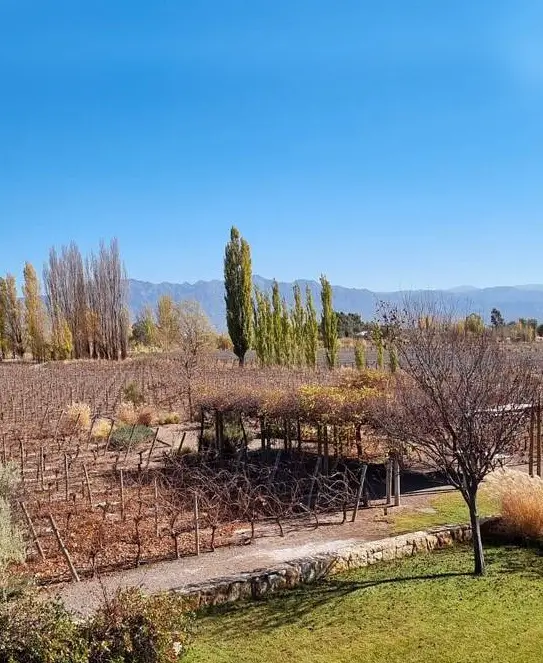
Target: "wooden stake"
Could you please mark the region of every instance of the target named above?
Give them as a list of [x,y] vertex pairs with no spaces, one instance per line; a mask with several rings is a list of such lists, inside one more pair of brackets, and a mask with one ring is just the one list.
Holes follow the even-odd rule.
[[83,463],[83,467],[88,496],[89,501],[91,509],[95,508],[94,507],[90,481],[88,471],[85,463]]
[[393,463],[393,470],[394,492],[394,506],[401,506],[401,487],[400,466],[399,461],[398,454],[394,454]]
[[158,426],[157,428],[147,457],[145,468],[145,470],[148,470],[153,451],[157,440],[159,430]]
[[41,558],[45,561],[46,557],[40,542],[36,531],[33,523],[31,519],[30,515],[24,502],[20,501],[20,505],[24,514],[27,524],[39,554]]
[[156,475],[154,478],[154,509],[155,531],[155,536],[158,537],[159,535],[159,524],[158,515],[159,511],[158,502],[158,485]]
[[200,539],[199,524],[198,501],[198,497],[196,493],[194,495],[194,517],[195,539],[195,553],[198,557],[200,553]]
[[181,452],[186,436],[186,431],[184,431],[181,437],[181,438],[177,451],[178,456]]
[[367,470],[367,464],[364,464],[361,469],[359,479],[359,484],[357,492],[356,500],[351,520],[351,522],[355,522],[359,508],[360,503],[362,496]]
[[388,458],[385,463],[386,473],[385,477],[386,489],[386,505],[389,506],[391,505],[392,491],[392,471],[391,460],[392,459]]
[[264,451],[266,446],[265,425],[265,417],[261,416],[259,420],[260,426],[261,450]]
[[61,538],[59,531],[51,513],[48,517],[60,549],[68,565],[72,578],[76,582],[80,582],[80,579],[76,569],[72,561],[68,551]]
[[542,476],[542,449],[541,426],[541,399],[539,396],[538,400],[537,411],[537,453],[536,457],[537,465],[536,469],[538,478]]
[[530,418],[530,428],[529,449],[528,456],[529,474],[530,478],[534,476],[534,449],[535,427],[535,413],[534,411],[535,405],[532,403]]
[[64,460],[65,482],[65,498],[67,502],[69,499],[69,468],[68,457],[67,453],[64,453]]
[[313,473],[312,478],[309,495],[308,494],[307,507],[309,511],[311,508],[312,497],[317,476],[318,475],[322,458],[321,456],[318,456]]
[[114,427],[114,421],[112,418],[111,425],[110,430],[109,430],[104,450],[104,453],[107,453],[109,446]]
[[124,523],[125,519],[125,506],[124,483],[124,476],[123,469],[121,469],[120,472],[120,489],[121,511],[121,519]]
[[126,452],[124,457],[124,461],[126,461],[132,446],[132,440],[137,424],[133,424],[129,438],[127,445]]
[[24,444],[22,439],[20,439],[20,465],[21,479],[24,486],[25,480],[24,472],[25,462],[25,453]]

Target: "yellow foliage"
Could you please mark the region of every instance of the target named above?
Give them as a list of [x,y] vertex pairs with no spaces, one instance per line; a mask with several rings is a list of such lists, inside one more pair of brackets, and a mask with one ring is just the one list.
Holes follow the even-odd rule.
[[67,420],[73,429],[74,426],[78,430],[89,430],[91,421],[91,410],[89,404],[82,402],[74,402],[66,409]]
[[483,485],[483,490],[487,492],[492,496],[498,498],[501,506],[502,523],[508,532],[513,535],[537,539],[543,535],[543,480],[538,477],[531,477],[524,472],[509,470],[500,470],[489,475]]
[[107,438],[110,432],[111,428],[111,420],[104,418],[100,417],[94,421],[91,434],[93,438],[98,440],[102,440]]

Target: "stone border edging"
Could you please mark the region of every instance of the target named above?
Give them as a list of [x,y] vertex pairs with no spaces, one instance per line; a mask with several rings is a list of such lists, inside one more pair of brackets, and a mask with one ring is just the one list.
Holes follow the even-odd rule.
[[350,545],[331,552],[321,553],[287,562],[280,566],[219,578],[203,583],[197,583],[170,590],[188,598],[196,609],[228,603],[244,599],[255,599],[303,584],[314,582],[328,576],[363,567],[382,561],[388,561],[412,556],[420,552],[426,552],[451,546],[455,543],[471,540],[471,527],[466,524],[433,528],[427,531],[420,531],[379,540]]

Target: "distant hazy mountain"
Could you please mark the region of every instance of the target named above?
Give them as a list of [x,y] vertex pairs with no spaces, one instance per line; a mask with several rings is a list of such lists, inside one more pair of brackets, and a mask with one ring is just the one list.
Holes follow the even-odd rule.
[[[358,313],[366,320],[373,318],[379,301],[401,303],[405,297],[411,295],[450,302],[462,312],[475,312],[481,314],[488,322],[491,309],[495,307],[499,309],[506,321],[518,319],[520,317],[543,320],[543,285],[534,284],[522,286],[504,286],[479,289],[469,286],[463,286],[446,290],[375,292],[365,289],[346,288],[341,286],[333,286],[335,310]],[[221,280],[199,281],[193,284],[153,283],[129,279],[129,304],[133,316],[145,306],[155,306],[160,296],[169,295],[176,301],[190,299],[198,301],[214,325],[219,330],[225,330],[224,286]],[[312,292],[318,310],[320,307],[320,284],[315,281],[297,280],[303,292],[308,284]],[[292,283],[280,283],[280,292],[290,304],[292,301]],[[263,290],[271,289],[272,281],[255,275],[254,280],[256,286]]]

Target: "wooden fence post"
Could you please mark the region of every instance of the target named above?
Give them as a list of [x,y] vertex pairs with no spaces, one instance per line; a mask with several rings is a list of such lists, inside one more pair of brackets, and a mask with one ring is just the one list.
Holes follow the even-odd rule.
[[390,457],[388,457],[385,464],[386,474],[385,473],[386,493],[386,505],[389,506],[391,505],[393,484],[392,483],[392,465]]
[[88,496],[89,502],[91,509],[93,509],[94,508],[93,499],[90,481],[88,471],[85,463],[82,463],[83,467]]
[[355,506],[352,515],[351,522],[355,522],[357,515],[360,503],[362,496],[367,469],[367,464],[364,464],[361,469],[359,479],[359,484],[357,492]]
[[194,517],[195,539],[195,551],[197,557],[200,553],[200,539],[199,524],[198,501],[198,496],[196,492],[194,495]]
[[80,578],[74,565],[67,549],[63,542],[56,524],[51,513],[48,517],[60,549],[68,565],[72,579],[76,582],[80,582]]
[[311,483],[310,487],[310,491],[308,496],[307,507],[309,511],[311,508],[311,504],[314,487],[317,477],[321,463],[322,457],[319,455],[316,461]]
[[65,500],[69,502],[69,469],[68,454],[64,452],[64,462],[65,484]]
[[394,491],[394,506],[401,506],[401,484],[400,467],[399,458],[396,452],[393,459],[393,469]]
[[125,507],[124,484],[124,476],[123,469],[121,469],[120,472],[120,489],[121,511],[121,521],[125,522]]
[[34,542],[41,558],[45,561],[46,559],[45,554],[42,547],[33,523],[31,519],[30,515],[24,502],[20,501],[20,505],[22,509]]

